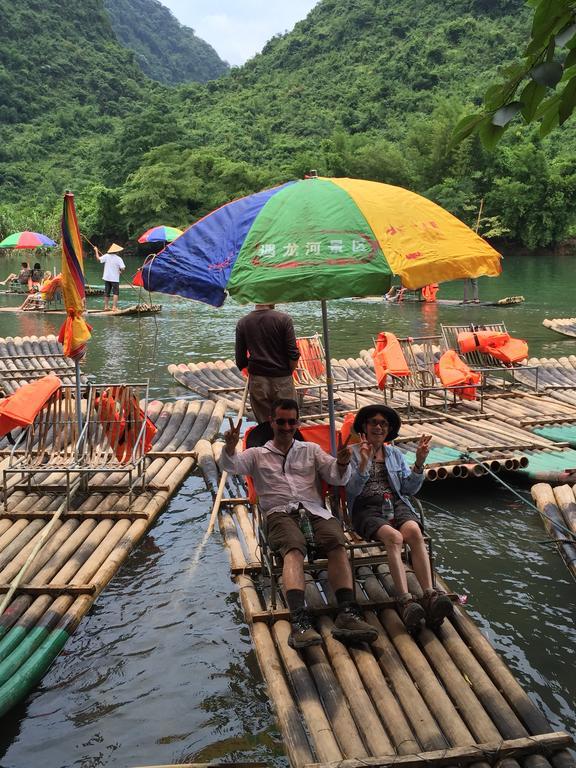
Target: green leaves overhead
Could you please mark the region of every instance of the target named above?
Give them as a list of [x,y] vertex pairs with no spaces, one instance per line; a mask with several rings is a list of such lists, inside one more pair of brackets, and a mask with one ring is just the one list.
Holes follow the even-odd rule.
[[[555,127],[563,124],[572,114],[576,105],[576,92],[572,76],[566,77],[566,71],[576,63],[576,5],[573,0],[533,0],[530,4],[535,8],[532,22],[531,37],[522,61],[514,62],[501,73],[505,79],[500,83],[492,86],[485,92],[483,118],[491,117],[491,125],[506,129],[518,114],[527,123],[540,120],[540,135],[545,136]],[[486,128],[484,121],[476,121],[475,126],[487,147],[494,148],[503,132],[499,134]],[[453,142],[462,141],[460,123],[454,133]],[[569,52],[563,50],[568,45]],[[519,98],[517,92],[522,87]]]

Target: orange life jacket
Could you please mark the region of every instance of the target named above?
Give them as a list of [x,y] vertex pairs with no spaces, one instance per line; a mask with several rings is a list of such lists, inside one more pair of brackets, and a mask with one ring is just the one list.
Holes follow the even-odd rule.
[[424,286],[421,290],[422,297],[427,303],[431,303],[436,301],[436,296],[438,292],[439,288],[438,282]]
[[397,376],[410,376],[410,370],[407,362],[398,340],[394,334],[385,332],[381,332],[377,338],[373,358],[377,382],[380,389],[384,389],[387,375],[390,374]]
[[476,400],[476,387],[471,385],[478,385],[482,377],[479,373],[472,371],[469,367],[458,355],[456,351],[452,350],[448,350],[443,353],[435,367],[436,373],[444,385],[448,387],[456,387],[459,385],[469,385],[460,387],[455,390],[456,395],[467,400]]
[[526,341],[510,337],[509,333],[482,330],[467,332],[459,332],[457,339],[461,353],[476,351],[490,355],[503,362],[508,364],[522,361],[528,357],[528,345]]
[[50,397],[60,388],[62,383],[60,379],[54,375],[48,375],[36,381],[23,385],[13,394],[0,401],[0,437],[4,436],[17,427],[23,427],[30,426],[38,414],[45,406]]
[[119,462],[126,463],[130,461],[142,426],[142,419],[145,419],[144,444],[144,453],[150,452],[152,445],[152,441],[158,429],[140,407],[140,405],[133,396],[128,403],[122,391],[124,387],[119,386],[107,388],[96,400],[95,407],[107,438],[112,446]]

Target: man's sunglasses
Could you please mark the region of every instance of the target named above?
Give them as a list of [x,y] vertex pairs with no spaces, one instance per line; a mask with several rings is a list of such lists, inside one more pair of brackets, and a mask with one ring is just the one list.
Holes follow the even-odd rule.
[[297,425],[298,423],[298,419],[294,418],[275,418],[274,420],[277,425],[281,426],[285,426],[287,425],[292,427]]
[[369,418],[366,423],[370,426],[375,427],[381,426],[380,427],[384,428],[389,426],[388,422],[385,420],[381,420],[373,418]]

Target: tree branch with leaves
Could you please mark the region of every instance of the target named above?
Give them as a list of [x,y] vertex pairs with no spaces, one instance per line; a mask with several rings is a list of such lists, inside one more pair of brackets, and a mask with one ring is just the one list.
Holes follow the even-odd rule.
[[528,0],[528,4],[534,7],[531,38],[521,61],[515,62],[503,70],[503,81],[490,87],[483,97],[484,108],[482,112],[465,116],[455,127],[451,144],[456,145],[476,131],[479,135],[485,147],[494,148],[508,127],[521,119],[526,124],[540,122],[540,135],[544,136],[568,120],[576,107],[576,0]]

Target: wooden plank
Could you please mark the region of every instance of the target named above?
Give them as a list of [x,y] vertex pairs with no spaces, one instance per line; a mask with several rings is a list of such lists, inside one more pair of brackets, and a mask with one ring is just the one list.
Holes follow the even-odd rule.
[[[40,595],[47,594],[52,596],[69,595],[75,595],[94,594],[96,590],[96,585],[92,584],[80,585],[69,584],[71,585],[45,584],[32,585],[30,584],[20,584],[15,591],[16,593],[33,595]],[[6,593],[11,589],[11,585],[5,584],[0,584],[0,593]]]
[[396,754],[362,759],[345,759],[340,761],[306,764],[303,768],[386,768],[399,765],[403,768],[424,768],[424,766],[440,766],[465,765],[484,759],[494,766],[507,756],[515,758],[528,755],[554,752],[575,745],[572,737],[564,731],[501,741],[497,743],[485,743],[420,753],[413,755],[400,755]]
[[[125,519],[132,520],[148,518],[148,514],[144,512],[132,512],[125,510],[95,511],[82,510],[70,510],[61,514],[61,519],[96,519],[100,520],[113,519]],[[53,513],[52,511],[6,512],[0,511],[0,519],[6,519],[15,521],[22,519],[28,520],[45,519],[52,517]]]

